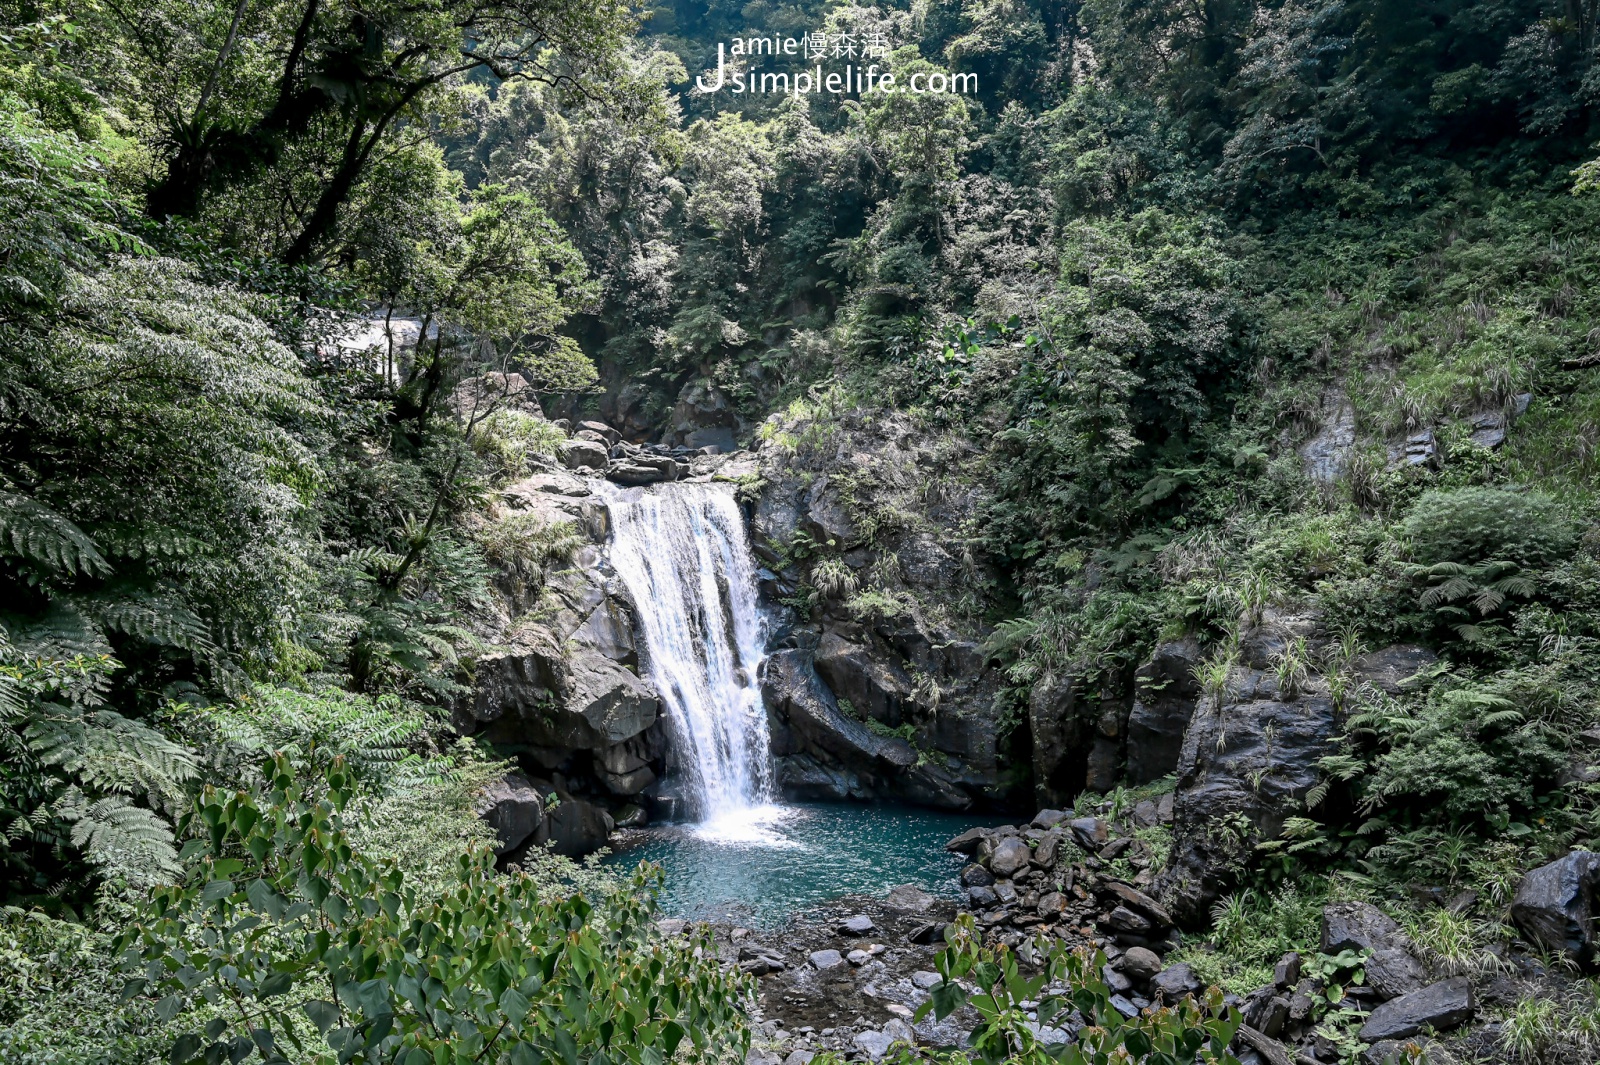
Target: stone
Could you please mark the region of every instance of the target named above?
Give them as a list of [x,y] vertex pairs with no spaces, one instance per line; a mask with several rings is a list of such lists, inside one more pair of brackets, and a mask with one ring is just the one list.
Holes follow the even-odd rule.
[[1010,881],[1003,881],[997,880],[993,888],[994,893],[1001,903],[1008,905],[1018,902],[1018,892],[1014,883]]
[[1109,840],[1109,827],[1105,821],[1099,818],[1089,817],[1071,820],[1069,827],[1075,841],[1083,850],[1091,852],[1097,851]]
[[1112,994],[1109,999],[1110,1004],[1125,1017],[1132,1019],[1138,1017],[1140,1010],[1129,999],[1120,994]]
[[889,725],[898,724],[911,699],[913,681],[902,668],[873,651],[868,645],[848,641],[833,630],[823,634],[814,655],[815,669],[837,697],[848,700],[858,713]]
[[601,808],[581,799],[564,798],[552,809],[547,811],[548,837],[551,849],[556,853],[569,857],[582,857],[604,846],[614,828],[614,822]]
[[1065,802],[1083,787],[1082,758],[1078,753],[1086,741],[1083,724],[1077,713],[1075,688],[1069,678],[1052,676],[1035,683],[1029,694],[1028,715],[1033,754],[1032,774],[1039,800],[1045,803]]
[[872,955],[864,950],[857,949],[849,952],[846,956],[846,960],[852,965],[858,967],[864,965],[871,960]]
[[869,1030],[855,1034],[852,1041],[856,1048],[870,1060],[877,1061],[885,1057],[894,1041],[890,1036],[881,1031]]
[[1397,947],[1386,947],[1373,952],[1366,960],[1364,967],[1367,986],[1371,988],[1384,1000],[1396,998],[1421,989],[1428,983],[1428,973],[1421,963],[1409,952]]
[[1064,915],[1068,906],[1068,900],[1064,894],[1052,891],[1046,893],[1040,897],[1036,907],[1038,914],[1047,920],[1056,920]]
[[590,440],[573,439],[561,442],[557,449],[557,456],[565,467],[576,470],[583,469],[597,471],[604,470],[608,462],[608,448],[604,445]]
[[1146,784],[1175,772],[1182,752],[1184,735],[1192,718],[1201,688],[1193,673],[1204,657],[1197,640],[1187,639],[1159,643],[1148,660],[1135,673],[1136,698],[1129,713],[1126,734],[1126,779],[1132,785]]
[[1471,982],[1465,977],[1452,977],[1382,1004],[1372,1011],[1359,1033],[1362,1042],[1373,1043],[1388,1039],[1403,1039],[1417,1034],[1427,1027],[1439,1032],[1449,1031],[1471,1019],[1475,1011]]
[[981,865],[974,863],[964,867],[960,876],[960,883],[966,887],[991,886],[995,881],[994,875]]
[[1545,949],[1561,953],[1581,964],[1588,964],[1595,959],[1596,941],[1593,929],[1596,890],[1600,883],[1600,852],[1576,851],[1529,872],[1521,880],[1510,909],[1511,920],[1529,941]]
[[938,973],[925,970],[919,970],[912,973],[911,980],[914,985],[921,990],[926,991],[941,983],[943,979]]
[[987,835],[990,830],[980,827],[976,827],[965,831],[952,839],[945,844],[945,850],[950,852],[971,855],[976,853],[980,844]]
[[1069,812],[1055,809],[1044,809],[1039,812],[1031,822],[1033,827],[1043,830],[1049,830],[1054,828],[1069,817]]
[[614,817],[616,828],[642,828],[648,825],[648,815],[642,807],[634,804],[629,804],[618,810]]
[[1338,389],[1329,389],[1323,398],[1324,419],[1318,432],[1299,448],[1299,452],[1306,474],[1313,481],[1330,486],[1339,480],[1347,468],[1356,443],[1356,418],[1354,408],[1345,393]]
[[578,422],[576,427],[577,431],[585,431],[593,433],[603,439],[609,444],[617,444],[621,438],[619,433],[609,425],[603,422],[587,420]]
[[1336,954],[1346,950],[1373,952],[1383,947],[1397,945],[1405,941],[1404,934],[1396,922],[1374,906],[1362,902],[1333,903],[1324,908],[1321,929],[1321,951],[1326,954]]
[[1102,965],[1101,973],[1102,979],[1113,993],[1120,994],[1125,994],[1131,991],[1133,987],[1132,981],[1127,975],[1119,971],[1111,965]]
[[998,877],[1009,877],[1029,866],[1032,855],[1026,841],[1015,835],[1003,839],[997,844],[989,863],[989,869]]
[[629,487],[634,487],[678,480],[679,471],[675,463],[646,464],[638,461],[620,461],[609,464],[605,469],[605,477],[614,483]]
[[803,1049],[796,1049],[790,1053],[788,1057],[784,1059],[783,1065],[809,1065],[816,1056],[815,1052]]
[[1186,995],[1197,995],[1205,986],[1188,963],[1180,963],[1165,968],[1152,979],[1152,989],[1161,995],[1162,999],[1169,1003],[1174,1003]]
[[930,945],[942,942],[945,929],[949,926],[945,923],[936,921],[919,925],[911,929],[906,936],[908,942],[919,945]]
[[781,1065],[781,1059],[777,1054],[762,1048],[753,1047],[747,1052],[743,1065]]
[[1059,829],[1052,829],[1043,833],[1034,849],[1031,862],[1040,869],[1050,869],[1056,865],[1060,854],[1060,847],[1065,841],[1065,837]]
[[1302,966],[1302,958],[1298,952],[1289,952],[1282,956],[1276,965],[1274,973],[1274,986],[1281,990],[1287,990],[1295,986],[1299,983]]
[[888,906],[898,911],[910,913],[923,913],[933,906],[936,901],[932,895],[915,885],[906,884],[896,886],[890,889],[886,901]]
[[999,901],[997,894],[990,886],[975,886],[968,889],[967,894],[971,905],[978,909],[984,909],[996,905]]
[[848,935],[863,936],[872,933],[875,929],[874,922],[870,916],[863,914],[857,914],[849,917],[840,922],[839,927],[840,932]]
[[1103,887],[1104,892],[1117,900],[1122,904],[1146,917],[1156,925],[1162,927],[1171,927],[1173,923],[1172,917],[1167,910],[1154,899],[1126,883],[1115,880],[1108,880]]
[[838,950],[829,949],[810,952],[809,959],[811,965],[819,971],[829,971],[838,968],[845,963],[844,958]]
[[518,642],[505,651],[481,656],[475,671],[475,688],[470,704],[452,716],[459,732],[481,735],[485,740],[502,746],[602,750],[639,735],[656,722],[660,704],[653,688],[624,666],[587,647],[567,648],[547,627],[528,626],[519,633]]
[[1359,656],[1352,661],[1351,669],[1357,678],[1388,694],[1399,694],[1409,680],[1438,662],[1437,656],[1430,651],[1414,645],[1398,644]]
[[1142,985],[1162,971],[1163,961],[1155,952],[1143,947],[1135,946],[1126,951],[1118,962],[1121,971],[1136,984]]
[[1104,926],[1118,933],[1129,933],[1137,935],[1144,935],[1155,930],[1153,924],[1149,919],[1125,906],[1118,905],[1103,920]]
[[480,796],[477,805],[478,815],[495,831],[496,841],[493,850],[501,858],[531,841],[542,842],[539,838],[545,831],[544,798],[521,773],[512,772],[488,786]]
[[1431,1041],[1425,1038],[1404,1040],[1382,1040],[1372,1045],[1361,1053],[1361,1065],[1406,1065],[1413,1060],[1409,1055],[1413,1048],[1422,1052],[1422,1061],[1428,1065],[1445,1065],[1446,1061],[1453,1064],[1454,1059],[1437,1053]]

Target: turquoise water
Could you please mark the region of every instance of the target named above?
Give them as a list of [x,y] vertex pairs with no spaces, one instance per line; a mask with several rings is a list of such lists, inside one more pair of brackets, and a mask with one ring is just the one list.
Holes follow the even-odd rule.
[[759,927],[775,927],[793,915],[843,895],[860,894],[881,897],[895,884],[913,883],[939,896],[955,899],[960,893],[958,875],[965,859],[943,850],[948,839],[977,824],[998,824],[995,820],[969,814],[952,814],[906,807],[854,805],[768,806],[731,824],[669,825],[629,832],[604,864],[630,868],[643,859],[662,865],[666,878],[661,901],[664,915],[694,919],[724,919]]

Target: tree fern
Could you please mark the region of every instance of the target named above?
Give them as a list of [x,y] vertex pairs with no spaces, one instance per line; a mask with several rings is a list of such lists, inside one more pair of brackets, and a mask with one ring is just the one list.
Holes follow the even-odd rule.
[[54,511],[25,496],[12,492],[0,491],[0,549],[54,576],[103,576],[110,573],[111,567],[92,538],[72,522]]
[[150,886],[181,873],[172,827],[150,809],[134,805],[125,795],[111,795],[93,801],[77,788],[71,788],[56,805],[56,812],[71,825],[71,841],[106,878],[126,880],[133,887]]
[[202,659],[213,657],[217,650],[207,626],[189,607],[174,595],[144,590],[123,592],[114,589],[96,597],[77,600],[80,609],[108,629],[152,643],[185,650]]
[[26,741],[42,764],[60,769],[94,792],[145,796],[150,803],[175,811],[184,796],[184,785],[196,776],[197,766],[193,753],[155,730],[104,708],[85,715],[47,707],[25,731]]

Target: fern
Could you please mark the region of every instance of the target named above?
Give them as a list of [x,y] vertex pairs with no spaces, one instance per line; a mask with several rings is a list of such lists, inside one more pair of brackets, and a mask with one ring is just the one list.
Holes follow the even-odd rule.
[[157,731],[104,708],[84,717],[68,712],[52,712],[49,708],[24,731],[28,745],[44,766],[56,767],[76,778],[79,784],[99,793],[143,794],[151,803],[175,811],[184,796],[184,785],[198,774],[194,754]]
[[71,841],[106,879],[124,880],[134,887],[147,887],[181,873],[172,827],[149,809],[134,805],[126,796],[114,795],[92,800],[74,787],[56,805],[56,813],[71,825]]
[[108,629],[152,643],[187,651],[199,658],[210,658],[216,655],[217,649],[206,624],[175,596],[145,591],[130,594],[113,591],[100,598],[79,599],[78,604],[83,611]]
[[0,549],[59,577],[109,575],[111,568],[94,541],[76,525],[61,515],[29,498],[12,492],[0,491]]

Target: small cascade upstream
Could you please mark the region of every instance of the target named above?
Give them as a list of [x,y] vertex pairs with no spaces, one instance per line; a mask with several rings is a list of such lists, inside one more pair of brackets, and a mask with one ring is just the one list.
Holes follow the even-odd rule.
[[693,812],[706,833],[718,836],[758,835],[779,813],[774,800],[768,723],[758,684],[764,637],[754,566],[737,505],[728,493],[710,485],[673,483],[649,489],[612,490],[607,499],[612,519],[611,562],[637,604],[648,676],[661,697],[680,766],[688,774]]

